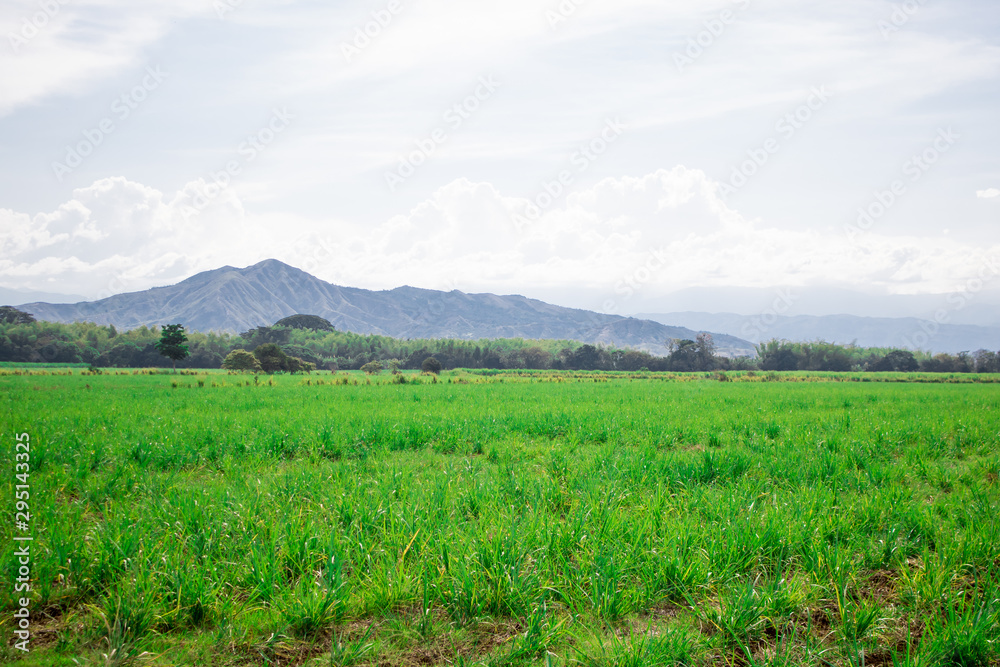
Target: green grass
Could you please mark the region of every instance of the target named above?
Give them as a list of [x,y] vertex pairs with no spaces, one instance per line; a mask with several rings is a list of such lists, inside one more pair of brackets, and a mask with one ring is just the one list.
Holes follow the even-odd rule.
[[[989,376],[898,376],[887,374],[690,375],[506,372],[370,378],[358,373],[271,377],[220,373],[95,375],[53,370],[0,371],[6,475],[2,492],[13,510],[14,433],[31,434],[33,652],[26,658],[5,642],[0,659],[17,664],[422,665],[1000,665],[1000,389]],[[12,523],[0,526],[3,581],[16,578]],[[14,587],[2,586],[0,632],[13,636]]]

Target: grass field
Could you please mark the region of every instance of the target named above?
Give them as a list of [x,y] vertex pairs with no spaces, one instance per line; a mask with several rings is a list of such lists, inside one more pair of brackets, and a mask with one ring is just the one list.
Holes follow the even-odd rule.
[[[987,377],[911,377],[874,375],[706,376],[529,373],[409,375],[403,384],[351,374],[260,377],[223,374],[82,374],[80,370],[24,372],[0,371],[7,519],[0,528],[3,580],[0,660],[25,665],[625,665],[1000,665],[1000,386]],[[31,534],[31,653],[14,649],[18,535]],[[15,530],[15,433],[30,437],[30,530]]]

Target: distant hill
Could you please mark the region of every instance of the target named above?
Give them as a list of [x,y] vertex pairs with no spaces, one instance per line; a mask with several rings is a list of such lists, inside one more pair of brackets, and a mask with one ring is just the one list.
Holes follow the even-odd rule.
[[909,343],[919,349],[953,353],[983,349],[1000,350],[1000,327],[945,324],[937,325],[933,322],[916,318],[877,318],[846,315],[812,316],[776,316],[765,321],[759,316],[750,317],[731,313],[678,312],[674,313],[642,313],[637,316],[669,325],[711,330],[741,337],[754,342],[776,338],[799,342],[819,340],[843,344],[855,342],[861,347],[883,347],[904,348]]
[[712,286],[688,288],[665,294],[638,293],[629,300],[630,314],[640,318],[644,312],[668,315],[691,313],[702,314],[714,313],[726,315],[736,313],[751,315],[768,312],[778,305],[783,316],[830,316],[851,315],[863,318],[887,319],[910,318],[930,320],[943,308],[948,314],[948,324],[1000,327],[1000,281],[984,281],[982,289],[958,308],[949,300],[960,294],[885,294],[832,287],[772,286],[759,288]]
[[[175,285],[119,295],[96,301],[71,304],[30,303],[18,306],[41,320],[59,322],[90,321],[123,329],[179,322],[191,330],[239,333],[301,312],[325,317],[339,329],[364,334],[378,334],[401,338],[489,338],[562,339],[635,348],[658,354],[666,353],[665,342],[672,338],[695,338],[697,331],[650,321],[560,307],[524,297],[437,291],[406,287],[382,291],[336,286],[273,259],[240,270],[229,266],[197,274]],[[718,353],[731,356],[753,354],[753,344],[737,337],[715,334]]]
[[82,301],[85,297],[80,295],[43,292],[24,290],[17,290],[8,288],[0,287],[0,304],[16,306],[29,301],[35,302],[42,301],[61,304]]

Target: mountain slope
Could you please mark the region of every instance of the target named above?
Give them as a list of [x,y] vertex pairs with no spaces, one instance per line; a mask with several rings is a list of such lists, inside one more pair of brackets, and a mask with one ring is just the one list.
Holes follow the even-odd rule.
[[[198,274],[175,285],[110,297],[99,301],[70,304],[29,303],[20,307],[41,320],[60,322],[89,321],[125,329],[169,323],[183,323],[189,330],[237,332],[272,323],[295,313],[319,315],[331,321],[338,329],[365,334],[380,334],[400,338],[502,338],[565,339],[638,348],[663,355],[665,341],[671,338],[695,338],[696,331],[653,322],[560,307],[520,296],[444,292],[405,287],[381,291],[336,286],[275,260],[268,260],[242,270],[228,266]],[[722,335],[714,336],[720,354],[752,354],[753,345],[736,337]]]
[[793,316],[751,317],[729,313],[680,312],[663,314],[643,313],[637,316],[672,325],[718,331],[757,342],[774,338],[796,341],[812,341],[820,339],[830,342],[848,344],[855,342],[862,347],[912,347],[950,353],[983,349],[1000,350],[1000,328],[969,325],[941,324],[916,318],[878,318],[847,315],[811,316],[801,315]]

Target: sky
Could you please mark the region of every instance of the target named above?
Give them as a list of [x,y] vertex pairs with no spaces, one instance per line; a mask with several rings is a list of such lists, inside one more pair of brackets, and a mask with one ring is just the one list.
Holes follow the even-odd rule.
[[606,313],[657,312],[671,294],[700,289],[710,311],[712,290],[843,292],[879,297],[975,298],[1000,292],[1000,13],[994,0],[838,0],[509,0],[500,2],[442,0],[242,1],[7,0],[0,5],[0,288],[97,298],[176,282],[204,270],[276,258],[336,284],[382,290],[401,286],[525,295]]

